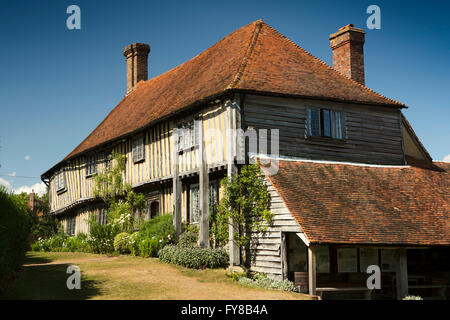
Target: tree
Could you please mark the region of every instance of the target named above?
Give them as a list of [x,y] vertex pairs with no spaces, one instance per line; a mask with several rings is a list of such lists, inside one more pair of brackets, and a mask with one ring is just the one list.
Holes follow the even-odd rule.
[[46,239],[52,236],[57,233],[58,229],[58,222],[55,216],[50,213],[49,199],[48,190],[40,199],[36,194],[35,197],[37,198],[35,212],[41,212],[43,216],[38,216],[31,212],[30,213],[32,221],[32,225],[30,231],[33,238],[36,239],[41,238]]

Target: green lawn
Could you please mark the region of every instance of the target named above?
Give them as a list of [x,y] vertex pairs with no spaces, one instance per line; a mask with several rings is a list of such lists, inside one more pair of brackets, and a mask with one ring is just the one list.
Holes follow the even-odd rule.
[[[194,270],[162,263],[157,259],[153,258],[147,259],[129,256],[108,257],[104,255],[99,255],[83,253],[55,253],[29,252],[22,270],[18,273],[16,278],[0,295],[0,299],[182,299],[223,299],[227,300],[242,299],[262,300],[273,299],[310,299],[307,295],[270,290],[258,289],[244,287],[225,276],[225,270]],[[76,265],[80,267],[82,275],[81,290],[67,290],[66,281],[69,276],[66,272],[68,265]]]

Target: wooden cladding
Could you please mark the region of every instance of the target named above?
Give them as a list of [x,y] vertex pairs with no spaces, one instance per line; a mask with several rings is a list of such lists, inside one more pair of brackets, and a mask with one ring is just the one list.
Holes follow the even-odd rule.
[[[256,129],[280,129],[279,143],[280,155],[294,157],[322,160],[345,161],[380,164],[391,164],[400,165],[404,164],[401,127],[401,115],[399,109],[354,104],[313,100],[248,95],[245,99],[245,103],[243,107],[244,125]],[[324,109],[334,112],[341,112],[342,140],[338,136],[334,139],[327,137],[308,137],[308,110],[319,110]]]

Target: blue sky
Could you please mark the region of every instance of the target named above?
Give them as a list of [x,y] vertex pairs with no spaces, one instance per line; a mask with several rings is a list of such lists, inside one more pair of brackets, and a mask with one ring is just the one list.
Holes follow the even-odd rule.
[[[365,59],[366,85],[376,91],[406,104],[410,108],[404,112],[419,137],[435,160],[442,159],[450,153],[449,133],[450,105],[450,68],[448,62],[450,54],[450,18],[450,2],[446,1],[263,1],[157,1],[131,0],[125,1],[41,0],[1,1],[0,20],[0,147],[0,182],[12,189],[28,190],[40,182],[39,176],[65,156],[87,136],[122,98],[125,92],[125,62],[122,53],[125,46],[134,42],[150,43],[151,49],[149,57],[149,78],[163,73],[198,54],[238,28],[260,18],[323,61],[332,65],[328,36],[349,22],[366,30]],[[81,30],[68,30],[66,26],[66,8],[74,3],[81,8]],[[366,9],[371,3],[381,7],[381,30],[367,30],[366,23],[368,16]]]

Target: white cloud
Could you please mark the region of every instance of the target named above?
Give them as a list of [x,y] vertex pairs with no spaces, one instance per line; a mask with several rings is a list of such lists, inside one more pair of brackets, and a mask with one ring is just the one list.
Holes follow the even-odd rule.
[[11,189],[11,183],[8,181],[0,177],[0,185],[1,185],[5,186],[8,191],[12,190]]
[[11,172],[13,173],[8,174],[8,176],[13,177],[17,176],[16,175],[16,172]]
[[31,156],[27,155],[23,158],[26,160],[30,160],[31,158]]
[[46,193],[47,189],[46,185],[42,182],[38,183],[37,183],[31,186],[24,185],[14,189],[14,193],[19,194],[23,192],[30,193],[34,190],[34,192],[41,196]]
[[450,154],[449,154],[445,156],[442,161],[446,162],[450,162]]

